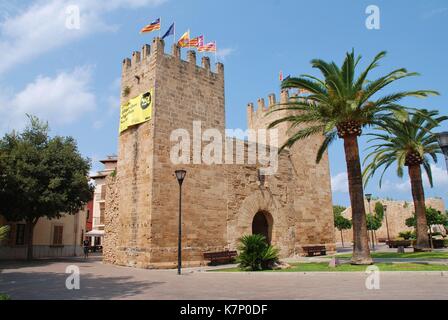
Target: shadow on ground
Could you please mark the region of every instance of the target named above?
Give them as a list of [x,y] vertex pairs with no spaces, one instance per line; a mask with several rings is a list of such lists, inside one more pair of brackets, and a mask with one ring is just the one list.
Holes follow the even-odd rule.
[[[82,274],[80,280],[80,290],[68,290],[65,285],[67,277],[71,274],[40,272],[27,273],[21,272],[4,272],[0,274],[0,292],[10,295],[13,300],[26,299],[54,299],[58,300],[71,299],[111,299],[133,297],[141,293],[145,290],[151,288],[164,284],[164,282],[139,281],[131,280],[133,278],[128,276],[110,277],[99,277],[92,274]],[[28,288],[35,288],[31,292]]]

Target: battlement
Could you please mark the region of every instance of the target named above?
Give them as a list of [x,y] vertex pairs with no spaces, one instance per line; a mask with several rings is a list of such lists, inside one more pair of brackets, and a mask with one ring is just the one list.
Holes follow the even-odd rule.
[[290,99],[289,95],[289,91],[286,89],[282,89],[280,96],[280,100],[281,101],[277,102],[276,95],[272,93],[268,95],[268,104],[266,105],[264,97],[257,100],[257,108],[254,107],[254,103],[250,102],[247,106],[247,115],[249,123],[249,128],[251,123],[255,123],[253,122],[257,119],[261,119],[279,103],[287,103]]
[[165,53],[165,44],[163,40],[157,37],[153,39],[152,45],[145,44],[140,51],[134,51],[131,58],[125,58],[122,63],[122,70],[123,76],[127,75],[130,73],[136,73],[142,66],[142,64],[151,64],[153,61],[158,63],[157,59],[162,59],[174,63],[179,63],[186,68],[200,73],[207,74],[215,78],[224,74],[224,64],[217,62],[214,71],[211,70],[210,60],[209,57],[202,57],[201,62],[201,66],[197,65],[196,52],[193,50],[187,50],[187,60],[182,60],[180,48],[177,44],[173,44],[171,54]]

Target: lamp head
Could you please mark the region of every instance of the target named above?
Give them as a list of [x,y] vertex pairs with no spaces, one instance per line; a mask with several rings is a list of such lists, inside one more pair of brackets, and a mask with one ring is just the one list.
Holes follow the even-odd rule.
[[370,202],[372,198],[372,194],[365,194],[365,196],[368,202]]
[[184,180],[186,175],[186,171],[184,170],[176,170],[175,173],[176,177],[178,181],[179,185],[182,185],[183,181]]

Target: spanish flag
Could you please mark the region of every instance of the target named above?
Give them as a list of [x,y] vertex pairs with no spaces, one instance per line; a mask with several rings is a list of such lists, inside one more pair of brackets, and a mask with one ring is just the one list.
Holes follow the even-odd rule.
[[188,47],[190,44],[190,32],[188,29],[188,31],[184,33],[178,41],[178,46],[181,47]]
[[160,18],[159,18],[150,24],[146,26],[141,29],[140,33],[148,33],[156,30],[160,30],[161,25],[160,20]]

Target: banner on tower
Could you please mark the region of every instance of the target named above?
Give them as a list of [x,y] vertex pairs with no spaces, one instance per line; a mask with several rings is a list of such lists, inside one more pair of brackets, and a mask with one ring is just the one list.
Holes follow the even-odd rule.
[[119,131],[120,133],[124,131],[130,127],[147,121],[151,119],[153,104],[153,88],[151,90],[131,99],[125,104],[120,106],[120,124]]

